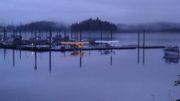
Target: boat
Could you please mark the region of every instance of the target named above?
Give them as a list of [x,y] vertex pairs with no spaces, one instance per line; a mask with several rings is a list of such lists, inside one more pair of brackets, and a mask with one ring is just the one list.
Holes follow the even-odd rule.
[[114,47],[119,46],[119,42],[120,43],[118,40],[106,41],[100,40],[98,40],[93,43],[100,44],[105,44],[109,46]]
[[167,57],[174,58],[172,57],[176,58],[179,57],[180,59],[180,51],[178,46],[168,46],[170,47],[166,47],[164,50],[165,52],[165,56]]

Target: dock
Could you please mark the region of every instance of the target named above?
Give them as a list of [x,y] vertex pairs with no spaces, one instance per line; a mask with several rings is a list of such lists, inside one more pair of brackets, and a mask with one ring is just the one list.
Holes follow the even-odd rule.
[[159,45],[155,46],[138,46],[140,47],[136,46],[128,46],[127,44],[127,46],[111,47],[98,47],[82,48],[59,48],[58,50],[58,48],[42,47],[23,47],[7,46],[0,46],[1,49],[12,49],[17,50],[32,51],[44,52],[49,51],[59,51],[63,52],[68,51],[81,51],[79,50],[84,51],[95,50],[93,51],[98,50],[126,50],[139,49],[137,48],[142,49],[162,49],[166,47],[164,46],[157,46]]

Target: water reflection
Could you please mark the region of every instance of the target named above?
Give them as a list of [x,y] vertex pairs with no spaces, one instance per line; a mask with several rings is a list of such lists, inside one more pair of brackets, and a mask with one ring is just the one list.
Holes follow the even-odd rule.
[[20,51],[19,57],[21,61],[21,55],[22,57],[21,51],[20,49],[19,53]]
[[4,60],[6,60],[6,49],[4,49]]
[[101,55],[110,55],[115,54],[115,51],[111,50],[102,50],[100,51]]
[[52,53],[50,50],[49,55],[49,72],[53,71],[52,70],[51,65],[52,63],[51,59],[52,55],[51,57]]
[[[80,68],[82,68],[82,56],[85,55],[82,53],[82,50],[80,50]],[[83,54],[83,55],[82,55]]]
[[179,57],[175,58],[170,57],[166,56],[164,58],[166,63],[170,64],[171,63],[178,64],[180,59]]
[[34,52],[34,69],[36,72],[37,68],[37,52]]
[[13,48],[12,53],[13,65],[14,68],[15,66],[15,50]]
[[[98,82],[102,80],[102,79],[109,80],[107,86],[106,81],[101,83],[101,84],[106,86],[103,88],[115,86],[114,90],[115,89],[119,88],[117,87],[123,87],[120,89],[117,91],[121,91],[121,89],[128,92],[130,87],[133,85],[136,85],[130,89],[135,89],[134,87],[141,89],[146,87],[142,85],[147,85],[150,83],[149,88],[147,91],[143,91],[148,94],[149,92],[148,98],[151,99],[147,101],[155,101],[160,98],[158,97],[161,96],[157,94],[152,91],[148,92],[148,91],[156,87],[152,86],[153,85],[155,85],[157,81],[158,83],[158,85],[157,89],[159,86],[160,88],[159,83],[164,83],[173,86],[176,79],[172,78],[169,79],[174,80],[169,83],[170,80],[166,82],[163,76],[167,76],[166,69],[162,74],[158,75],[163,71],[154,68],[148,68],[144,69],[140,68],[134,68],[135,67],[147,66],[148,65],[143,65],[137,64],[137,50],[133,50],[128,52],[123,50],[124,51],[120,50],[114,51],[116,50],[96,51],[85,51],[79,50],[81,51],[66,52],[64,57],[64,53],[56,52],[48,52],[44,53],[34,52],[31,54],[30,52],[26,52],[22,51],[22,59],[19,59],[19,56],[20,52],[15,50],[7,50],[7,56],[10,56],[10,61],[12,57],[13,62],[13,66],[19,66],[19,62],[25,62],[24,59],[26,53],[30,57],[26,58],[32,60],[32,66],[26,66],[31,68],[31,70],[25,71],[32,73],[36,80],[41,81],[47,83],[46,87],[50,87],[51,88],[47,82],[51,82],[54,86],[54,81],[50,81],[53,80],[56,76],[57,78],[55,82],[62,82],[64,78],[69,80],[69,86],[65,87],[65,88],[69,89],[70,85],[73,89],[80,86],[76,86],[82,83],[88,85],[87,89],[83,92],[91,90],[88,88],[89,86],[94,87],[90,85],[96,85],[95,86],[100,85],[95,83]],[[145,62],[146,61],[141,59],[147,59],[146,63],[148,64],[150,60],[148,60],[145,56],[149,57],[151,53],[147,50],[144,49],[145,53],[141,48],[139,54],[139,59],[141,63]],[[53,77],[48,77],[51,79],[46,81],[45,82],[44,78],[49,76],[46,76],[47,72],[52,72]],[[17,75],[21,74],[22,70],[27,70],[27,68],[20,69],[21,71],[17,68],[17,72],[16,70]],[[88,65],[87,67],[86,63],[93,63],[95,62],[98,64],[92,64],[93,68],[86,68],[90,66]],[[44,67],[43,70],[40,70],[42,65],[42,64],[46,66],[47,66],[47,71]],[[162,55],[164,54],[158,54],[159,58],[157,59],[162,59]],[[156,71],[158,71],[155,76],[150,74],[152,72],[156,73]],[[56,66],[61,64],[63,66],[60,68],[56,67]],[[61,58],[61,63],[58,64],[55,62],[59,62],[59,58]],[[58,85],[62,83],[58,83],[57,87],[66,85],[67,84],[62,85]],[[113,68],[107,70],[106,67],[111,67]],[[99,65],[98,61],[100,61],[103,65]],[[147,79],[147,84],[143,82]],[[156,82],[153,84],[151,86],[151,82]],[[145,54],[146,51],[146,55],[143,56],[143,52]],[[74,87],[73,83],[77,83]],[[33,89],[33,93],[37,91]],[[162,49],[159,51],[163,53]],[[98,81],[94,80],[96,77]],[[103,53],[109,53],[107,54],[101,54]],[[57,73],[56,70],[60,70]],[[65,63],[62,63],[65,62],[65,61],[69,61]],[[90,54],[92,56],[89,56],[89,52]],[[3,53],[2,55],[2,60],[3,58]],[[103,59],[105,60],[100,60],[98,59]],[[157,77],[158,79],[153,79]],[[101,80],[98,79],[99,76]],[[110,82],[116,82],[114,83],[110,84],[112,83]],[[123,94],[125,92],[120,92]],[[168,93],[166,91],[167,95],[168,97]],[[164,63],[164,60],[161,61]],[[127,62],[128,63],[123,63],[123,62]],[[130,68],[131,65],[133,68]],[[82,69],[77,69],[77,68],[81,68]],[[73,65],[69,65],[69,63],[71,64]],[[33,72],[33,70],[35,71],[37,72]],[[28,80],[26,77],[24,78]],[[71,78],[73,79],[71,82]],[[163,81],[159,81],[157,80],[161,80]],[[126,84],[122,84],[122,82],[124,83]],[[99,88],[100,86],[96,87]],[[53,90],[56,91],[56,89]],[[96,92],[96,90],[93,91]],[[42,60],[40,59],[43,58]],[[65,68],[62,67],[64,66]],[[76,68],[73,67],[78,67]],[[77,81],[79,80],[80,82]],[[178,80],[177,83],[179,82]],[[91,84],[88,83],[93,83]],[[80,87],[81,89],[81,84]],[[81,95],[76,95],[79,96]],[[127,95],[122,95],[125,96]]]
[[175,83],[175,86],[179,86],[180,84],[180,75],[178,75],[178,80],[177,80],[173,83]]
[[72,51],[70,55],[73,56],[84,56],[85,52],[79,51],[73,51],[73,53]]
[[[68,56],[75,57],[79,57],[79,67],[82,68],[83,66],[83,62],[86,62],[84,61],[86,60],[83,61],[83,57],[87,57],[93,55],[91,51],[86,51],[78,50],[80,51],[65,52],[61,53],[64,54],[64,57],[70,57]],[[98,51],[95,51],[99,53],[99,56],[103,55],[104,56],[109,56],[109,65],[112,66],[113,64],[113,60],[113,56],[119,56],[115,54],[117,53],[115,52],[118,52],[118,49],[117,51],[113,50],[102,50]],[[137,64],[140,64],[141,60],[143,65],[144,64],[145,64],[146,57],[145,53],[146,49],[142,48],[144,49],[137,49]],[[173,57],[165,55],[163,58],[167,64],[173,63],[178,64],[180,59],[180,57]],[[38,67],[38,59],[36,58],[40,57],[37,55],[41,53],[37,52],[32,52],[32,54],[34,58],[33,61],[34,59],[34,71],[37,71]],[[47,61],[48,59],[49,68],[49,72],[52,72],[52,58],[55,58],[51,55],[55,52],[46,52],[48,53],[48,57]],[[16,66],[16,62],[19,62],[17,61],[16,60],[16,51],[18,50],[12,50],[12,64],[14,68]],[[4,60],[6,59],[7,51],[6,49],[2,49],[5,51],[3,51],[4,55]],[[19,58],[21,61],[22,55],[22,51],[19,51]],[[114,61],[118,61],[116,60],[114,60]],[[119,52],[120,51],[121,51],[120,49]]]

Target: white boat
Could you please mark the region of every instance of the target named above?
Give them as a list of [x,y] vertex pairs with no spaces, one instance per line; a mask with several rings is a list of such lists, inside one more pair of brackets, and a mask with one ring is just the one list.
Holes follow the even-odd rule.
[[119,46],[119,42],[120,43],[118,40],[108,41],[98,40],[94,42],[97,44],[106,44],[110,46]]
[[177,57],[175,58],[180,57],[180,51],[178,46],[173,46],[175,47],[171,46],[168,46],[170,47],[166,47],[164,50],[165,52],[165,56],[170,57]]

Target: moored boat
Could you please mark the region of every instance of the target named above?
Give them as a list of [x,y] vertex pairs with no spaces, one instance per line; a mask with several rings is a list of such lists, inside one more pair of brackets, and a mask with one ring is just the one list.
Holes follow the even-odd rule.
[[166,58],[167,57],[172,57],[170,58],[176,57],[180,57],[180,51],[178,46],[171,46],[167,47],[164,49],[165,53]]

